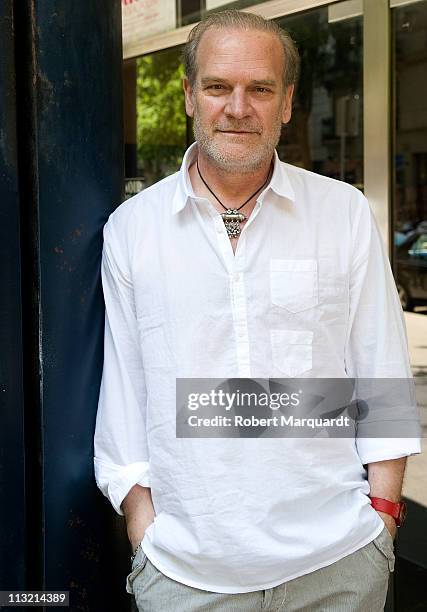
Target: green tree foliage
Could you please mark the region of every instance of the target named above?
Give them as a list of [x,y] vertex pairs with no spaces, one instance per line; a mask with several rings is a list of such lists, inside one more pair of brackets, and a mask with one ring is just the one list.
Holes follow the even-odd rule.
[[182,81],[184,73],[183,65],[180,61],[180,49],[175,48],[138,58],[137,63],[137,126],[138,160],[140,170],[145,178],[148,185],[177,170],[181,162],[186,146],[186,119]]

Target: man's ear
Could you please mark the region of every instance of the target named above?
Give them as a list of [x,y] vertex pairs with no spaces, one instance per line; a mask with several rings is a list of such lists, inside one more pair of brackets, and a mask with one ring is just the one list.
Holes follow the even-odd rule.
[[187,77],[183,77],[183,87],[185,95],[185,106],[186,112],[189,117],[193,117],[194,113],[193,94],[193,90]]
[[282,113],[282,123],[286,124],[290,121],[292,112],[292,99],[294,91],[294,83],[286,88],[285,93],[283,104]]

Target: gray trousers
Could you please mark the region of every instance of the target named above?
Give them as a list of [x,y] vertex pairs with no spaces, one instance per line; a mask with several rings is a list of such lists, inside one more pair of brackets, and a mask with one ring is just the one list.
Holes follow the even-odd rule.
[[132,566],[132,571],[127,577],[127,590],[134,594],[138,612],[256,612],[260,611],[279,612],[294,612],[298,611],[317,612],[383,612],[387,593],[390,572],[394,571],[394,541],[385,526],[377,538],[353,553],[334,563],[269,589],[245,593],[230,594],[211,592],[188,586],[167,577],[157,569],[140,548]]

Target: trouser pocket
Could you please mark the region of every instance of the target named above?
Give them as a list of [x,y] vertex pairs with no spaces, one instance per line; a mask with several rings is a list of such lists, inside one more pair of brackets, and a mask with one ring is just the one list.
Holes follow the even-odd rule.
[[394,543],[393,539],[385,525],[382,531],[373,541],[373,543],[377,549],[381,552],[383,556],[387,559],[390,573],[394,571],[395,563]]
[[132,570],[126,578],[126,591],[131,594],[134,594],[133,589],[133,583],[136,578],[144,569],[148,559],[144,551],[140,548],[132,564]]

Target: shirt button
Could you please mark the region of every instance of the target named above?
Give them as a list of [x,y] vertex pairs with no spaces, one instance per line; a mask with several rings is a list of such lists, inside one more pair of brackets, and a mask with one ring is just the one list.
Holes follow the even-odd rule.
[[241,275],[238,273],[234,273],[234,276],[233,277],[235,282],[239,282],[241,278]]

